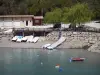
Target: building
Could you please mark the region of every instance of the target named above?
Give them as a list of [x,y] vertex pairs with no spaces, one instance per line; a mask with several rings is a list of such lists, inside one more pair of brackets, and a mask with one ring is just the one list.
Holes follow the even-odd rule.
[[33,26],[42,25],[43,16],[39,16],[29,15],[0,15],[0,27],[20,27]]
[[0,15],[0,27],[2,28],[6,28],[4,29],[9,28],[7,29],[12,28],[13,28],[13,33],[14,37],[16,35],[23,35],[24,33],[24,36],[29,35],[33,35],[34,33],[34,36],[40,36],[45,35],[53,30],[52,29],[53,26],[49,25],[44,25],[42,24],[43,16],[39,16],[29,15]]

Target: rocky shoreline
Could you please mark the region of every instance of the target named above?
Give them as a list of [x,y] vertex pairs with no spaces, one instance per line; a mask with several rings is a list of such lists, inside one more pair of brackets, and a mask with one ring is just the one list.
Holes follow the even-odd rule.
[[[89,51],[94,52],[100,53],[100,46],[99,48],[100,44],[100,33],[92,32],[76,32],[69,31],[65,32],[62,32],[62,36],[66,37],[66,41],[61,45],[57,48],[64,48],[77,49],[75,48],[80,49],[78,48],[84,49]],[[53,33],[49,34],[49,38],[50,39],[56,39],[57,41],[57,37],[56,37],[58,35],[58,32],[51,32]],[[54,38],[52,38],[50,38],[51,37],[52,37]],[[55,37],[53,37],[54,36],[55,36]]]
[[[100,33],[90,32],[80,32],[66,31],[62,31],[62,36],[65,37],[66,37],[66,41],[57,47],[58,48],[65,48],[76,49],[76,48],[80,49],[78,48],[85,49],[92,52],[96,52],[100,53],[100,48],[99,47],[100,43],[96,43],[100,41]],[[1,40],[0,41],[0,47],[4,47],[19,48],[42,48],[42,46],[48,43],[52,44],[53,43],[57,41],[58,39],[59,32],[58,31],[54,31],[50,33],[46,36],[42,37],[40,37],[38,42],[36,43],[27,43],[23,42],[19,43],[13,42],[11,41],[11,37],[9,36],[3,36]]]

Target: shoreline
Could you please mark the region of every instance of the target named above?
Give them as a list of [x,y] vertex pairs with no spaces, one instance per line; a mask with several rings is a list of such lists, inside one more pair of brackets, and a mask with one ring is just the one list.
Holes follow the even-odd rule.
[[[42,48],[43,45],[47,44],[47,43],[53,44],[54,42],[56,42],[56,40],[55,41],[52,40],[52,41],[47,41],[46,39],[45,41],[38,41],[37,43],[20,42],[19,44],[18,42],[12,42],[11,40],[9,40],[5,37],[5,39],[0,42],[0,48],[21,48],[24,49],[25,48],[25,49],[44,49],[44,48]],[[70,45],[68,45],[69,42],[66,41],[60,45],[57,48],[54,49],[84,49],[84,48],[82,48],[83,45],[80,44],[80,45],[79,44],[77,46],[72,45],[71,42]],[[47,48],[46,50],[48,50]],[[87,45],[87,44],[86,44]],[[85,45],[84,45],[85,46]]]
[[[2,40],[0,41],[0,49],[1,47],[10,47],[10,48],[32,48],[35,49],[36,48],[36,49],[43,49],[42,46],[49,43],[52,44],[58,40],[50,40],[50,39],[48,40],[44,40],[43,37],[42,38],[40,38],[40,40],[38,40],[38,42],[35,43],[21,42],[19,44],[18,42],[13,42],[6,37],[3,37]],[[67,40],[57,47],[57,49],[65,48],[64,49],[74,49],[75,48],[75,49],[81,49],[88,44],[87,43],[83,42],[82,43],[79,40],[76,41],[76,39],[72,40],[71,42],[68,39],[66,39]],[[78,43],[77,42],[78,42]],[[77,43],[77,44],[76,43]],[[83,44],[84,43],[84,44]],[[76,44],[76,45],[75,45]]]
[[[65,31],[67,32],[62,31],[62,36],[66,37],[66,41],[64,42],[56,48],[54,49],[83,49],[91,52],[95,52],[100,53],[100,52],[99,48],[95,50],[95,46],[92,46],[96,44],[95,43],[99,42],[100,38],[100,33],[98,33],[90,32],[92,33],[88,32],[75,32]],[[48,36],[43,37],[39,37],[39,38],[38,42],[35,43],[21,42],[20,43],[14,42],[11,41],[11,37],[7,36],[9,37],[5,36],[0,39],[0,48],[5,48],[3,47],[8,48],[19,48],[34,49],[43,49],[42,46],[49,43],[52,44],[58,40],[58,34],[60,33],[56,32],[52,32],[47,35]]]

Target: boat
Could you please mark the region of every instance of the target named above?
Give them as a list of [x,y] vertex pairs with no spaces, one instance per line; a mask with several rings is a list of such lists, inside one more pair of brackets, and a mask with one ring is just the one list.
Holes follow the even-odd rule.
[[22,42],[26,42],[27,40],[27,36],[26,36],[22,38]]
[[34,35],[31,35],[27,37],[27,42],[32,42],[33,36]]
[[71,58],[70,61],[84,61],[85,59],[86,58],[82,58],[76,57],[78,58]]
[[16,42],[16,41],[18,37],[19,36],[14,36],[12,39],[12,41]]
[[52,44],[50,44],[49,43],[44,45],[43,44],[42,48],[46,48]]
[[31,42],[36,43],[39,39],[39,37],[34,37]]
[[15,41],[17,42],[21,42],[23,37],[24,36],[18,36],[17,40]]

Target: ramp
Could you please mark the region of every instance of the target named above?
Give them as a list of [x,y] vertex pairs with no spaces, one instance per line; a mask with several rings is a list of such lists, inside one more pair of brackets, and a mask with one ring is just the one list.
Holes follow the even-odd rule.
[[66,39],[65,37],[61,37],[58,41],[47,47],[47,49],[53,49],[57,47],[59,45],[63,43]]

